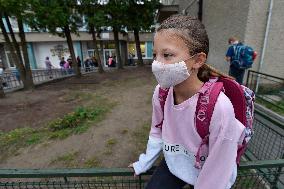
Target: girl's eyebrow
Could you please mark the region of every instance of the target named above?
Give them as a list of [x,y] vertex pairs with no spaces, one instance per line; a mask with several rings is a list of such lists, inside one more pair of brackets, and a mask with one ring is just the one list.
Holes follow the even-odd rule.
[[171,50],[167,48],[163,48],[165,49],[162,49],[162,51],[166,51]]
[[[166,48],[160,50],[163,52],[168,51],[172,51],[172,49]],[[153,49],[153,52],[156,52],[156,49]]]

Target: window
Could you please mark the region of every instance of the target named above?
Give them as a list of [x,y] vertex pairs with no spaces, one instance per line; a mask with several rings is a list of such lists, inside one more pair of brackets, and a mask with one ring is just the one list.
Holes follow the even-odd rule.
[[[89,49],[87,50],[88,56],[89,57],[94,57],[95,55],[95,50],[93,49]],[[102,49],[98,49],[100,53],[101,50]]]
[[135,51],[136,47],[135,49],[135,43],[129,43],[128,46],[128,52],[135,56],[136,56],[136,49]]
[[[137,58],[136,45],[135,43],[128,43],[128,52],[134,55],[134,58]],[[140,46],[143,59],[144,58],[146,57],[146,47],[145,42],[140,42]]]
[[[14,63],[15,59],[13,58],[13,54],[9,51],[6,51],[6,57],[8,65],[8,67],[13,68],[17,67],[15,65],[15,61]],[[23,59],[23,52],[21,51],[22,61]]]

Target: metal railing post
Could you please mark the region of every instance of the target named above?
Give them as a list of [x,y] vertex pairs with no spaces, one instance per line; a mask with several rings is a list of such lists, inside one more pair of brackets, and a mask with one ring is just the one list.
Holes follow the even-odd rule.
[[[281,165],[279,168],[278,166],[276,173],[275,178],[272,182],[272,189],[278,189],[277,186],[278,180],[279,182],[279,176],[280,178],[281,172],[283,167]],[[283,159],[284,157],[284,152],[283,154],[281,159]]]
[[139,177],[139,189],[142,189],[142,179],[140,174]]

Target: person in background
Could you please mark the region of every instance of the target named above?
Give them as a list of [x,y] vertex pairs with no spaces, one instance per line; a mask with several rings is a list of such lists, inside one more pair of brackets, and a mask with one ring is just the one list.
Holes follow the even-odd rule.
[[64,57],[62,57],[59,63],[60,67],[60,68],[64,69],[64,65],[66,62]]
[[84,59],[85,72],[87,72],[91,71],[90,68],[90,58],[88,57],[86,57],[85,61]]
[[108,67],[112,67],[113,60],[112,56],[109,56],[108,61]]
[[51,80],[53,78],[52,73],[52,68],[53,66],[50,60],[49,59],[48,55],[45,60],[45,63],[47,71],[47,77],[48,75]]
[[250,68],[257,55],[257,52],[255,51],[250,47],[240,42],[239,41],[236,37],[230,37],[228,40],[229,47],[226,53],[225,60],[230,63],[229,74],[230,76],[234,77],[239,84],[243,84],[243,80],[246,69]]
[[76,61],[77,59],[77,64],[79,68],[80,70],[82,66],[82,64],[81,66],[82,62],[79,56],[77,56]]
[[128,62],[129,66],[135,66],[133,58],[135,56],[133,54],[129,52],[128,57]]
[[72,59],[70,55],[67,60],[68,64],[69,62],[69,67],[72,68]]

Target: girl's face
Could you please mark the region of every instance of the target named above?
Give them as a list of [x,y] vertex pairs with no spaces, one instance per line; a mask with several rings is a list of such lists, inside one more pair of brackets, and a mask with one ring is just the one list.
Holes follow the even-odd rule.
[[154,37],[154,41],[153,56],[154,60],[161,62],[165,64],[171,64],[176,63],[181,61],[185,61],[187,65],[188,68],[190,68],[193,61],[193,59],[188,59],[192,56],[189,54],[189,50],[185,43],[182,39],[178,37],[174,31],[167,30],[157,32]]

